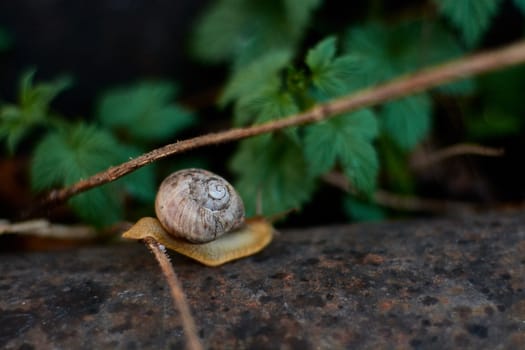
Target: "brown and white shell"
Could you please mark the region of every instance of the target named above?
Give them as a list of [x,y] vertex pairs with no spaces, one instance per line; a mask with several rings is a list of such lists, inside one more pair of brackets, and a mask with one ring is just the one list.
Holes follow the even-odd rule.
[[244,224],[244,206],[242,200],[231,184],[221,177],[211,172],[201,169],[184,169],[170,175],[162,182],[158,191],[155,203],[155,210],[158,219],[167,232],[176,237],[183,238],[195,243],[203,243],[211,241],[224,234],[240,227]]

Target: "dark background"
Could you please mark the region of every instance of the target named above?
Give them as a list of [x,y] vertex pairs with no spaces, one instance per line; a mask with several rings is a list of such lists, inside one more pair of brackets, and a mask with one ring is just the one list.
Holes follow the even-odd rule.
[[92,115],[93,101],[103,89],[116,85],[130,83],[143,78],[157,78],[183,81],[185,90],[199,88],[212,69],[192,64],[187,50],[188,36],[196,16],[206,2],[201,0],[177,1],[98,0],[86,2],[81,1],[24,0],[20,1],[0,1],[0,23],[13,37],[13,48],[0,57],[1,97],[11,99],[16,89],[16,82],[21,73],[29,67],[37,67],[37,79],[50,79],[62,73],[71,74],[75,80],[73,88],[63,93],[54,104],[64,115]]

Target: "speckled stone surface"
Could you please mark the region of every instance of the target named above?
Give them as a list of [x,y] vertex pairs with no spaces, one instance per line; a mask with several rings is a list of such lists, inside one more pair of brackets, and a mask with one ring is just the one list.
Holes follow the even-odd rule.
[[[205,268],[185,258],[173,255],[173,262],[182,281],[205,348],[218,349],[525,349],[525,213],[493,213],[462,219],[425,220],[327,227],[282,232],[266,250],[258,255],[217,268]],[[6,254],[0,256],[0,349],[181,349],[184,344],[182,328],[162,276],[153,257],[142,244],[130,244],[96,247],[58,253]]]

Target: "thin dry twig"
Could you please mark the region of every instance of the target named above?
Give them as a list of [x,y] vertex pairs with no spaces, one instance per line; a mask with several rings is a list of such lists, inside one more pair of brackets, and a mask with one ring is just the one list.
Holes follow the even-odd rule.
[[412,164],[412,168],[418,169],[426,167],[433,164],[438,163],[452,157],[463,155],[474,155],[494,157],[501,156],[504,154],[504,149],[484,146],[476,144],[464,143],[459,143],[436,151],[431,153],[428,153],[421,157]]
[[408,95],[414,94],[446,83],[525,62],[525,40],[509,46],[459,59],[442,65],[420,71],[414,74],[404,76],[383,84],[318,105],[307,111],[281,119],[249,127],[232,129],[221,132],[208,134],[167,145],[82,180],[68,187],[51,191],[40,204],[41,207],[60,203],[77,194],[117,179],[157,160],[203,146],[225,143],[279,130],[289,127],[302,125],[321,121],[343,113],[378,104]]
[[[397,194],[383,190],[377,190],[373,195],[372,199],[376,203],[382,206],[398,210],[427,212],[438,213],[448,213],[456,215],[461,215],[471,212],[475,209],[476,205],[472,203],[454,201],[423,198],[412,196],[406,196]],[[323,175],[323,180],[327,183],[348,193],[353,194],[357,193],[346,177],[341,172],[331,172]]]
[[195,323],[193,318],[180,282],[168,258],[156,240],[151,237],[147,237],[144,241],[147,246],[152,252],[157,260],[169,286],[171,295],[175,306],[179,311],[187,341],[187,348],[191,350],[202,350],[203,348],[201,343],[197,335]]
[[12,223],[7,220],[0,220],[0,235],[5,234],[19,234],[37,236],[60,239],[75,239],[82,240],[96,238],[97,234],[96,230],[91,226],[77,225],[67,225],[55,224],[43,219],[34,219],[26,221]]

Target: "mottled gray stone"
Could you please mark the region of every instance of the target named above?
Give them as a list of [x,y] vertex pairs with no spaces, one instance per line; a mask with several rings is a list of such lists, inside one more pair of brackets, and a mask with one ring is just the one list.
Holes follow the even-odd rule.
[[[282,231],[268,248],[258,255],[217,268],[207,268],[174,254],[172,260],[183,284],[203,342],[207,348],[274,349],[524,349],[525,338],[525,213],[492,213],[461,219],[446,219],[364,224]],[[131,243],[58,252],[2,255],[0,269],[0,349],[178,349],[183,347],[184,339],[178,315],[174,309],[165,282],[153,257],[143,245]]]

